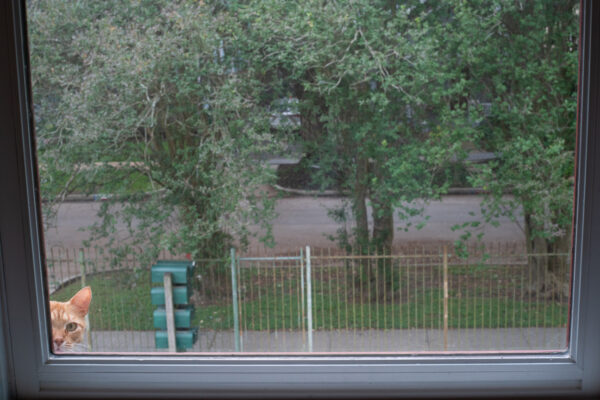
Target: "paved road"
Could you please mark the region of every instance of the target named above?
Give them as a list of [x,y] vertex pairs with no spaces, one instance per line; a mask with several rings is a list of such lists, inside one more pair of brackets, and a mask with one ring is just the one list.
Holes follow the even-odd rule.
[[[342,199],[329,197],[299,197],[279,199],[276,209],[278,216],[273,222],[273,228],[278,250],[285,251],[294,250],[301,246],[309,245],[313,247],[331,247],[333,243],[326,236],[335,234],[339,226],[327,215],[327,210],[340,206]],[[472,195],[445,196],[441,201],[435,201],[424,205],[426,215],[431,217],[423,229],[410,228],[407,232],[397,230],[395,234],[395,243],[400,244],[408,242],[424,241],[435,242],[456,240],[461,233],[450,230],[453,225],[476,219],[479,214],[481,197]],[[87,233],[80,231],[97,220],[96,213],[100,206],[99,202],[68,202],[60,206],[56,225],[45,233],[47,246],[80,247],[83,240],[87,238]],[[493,242],[500,241],[521,241],[524,236],[518,224],[505,217],[498,228],[490,226],[482,226],[481,231],[485,232],[484,240]],[[121,237],[126,237],[124,226],[119,225]],[[422,219],[413,218],[413,226]],[[398,228],[402,225],[397,219],[396,224]],[[475,217],[471,216],[470,212],[475,213]]]

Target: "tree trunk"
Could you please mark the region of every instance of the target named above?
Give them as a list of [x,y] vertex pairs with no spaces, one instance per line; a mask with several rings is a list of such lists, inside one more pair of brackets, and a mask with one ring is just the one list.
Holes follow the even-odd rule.
[[382,251],[389,254],[391,250],[394,237],[393,206],[392,208],[390,204],[383,204],[379,203],[374,199],[372,199],[373,205],[373,219],[374,223],[373,230],[373,239],[372,241],[374,246],[378,251]]
[[[394,235],[394,208],[390,201],[390,197],[380,191],[372,191],[371,197],[373,220],[372,249],[374,249],[378,258],[376,263],[377,269],[375,276],[371,276],[371,281],[376,290],[371,292],[376,294],[376,300],[385,302],[390,298],[394,288],[394,281],[392,278],[393,264],[391,258],[386,258],[391,254]],[[374,171],[379,182],[383,182],[385,178],[379,169],[377,165],[374,165]]]
[[369,233],[366,202],[367,198],[368,190],[367,180],[368,162],[366,158],[359,156],[357,162],[355,177],[355,184],[353,192],[353,201],[352,207],[355,220],[355,248],[364,251],[368,249],[369,245]]
[[[373,228],[372,243],[377,250],[377,251],[389,254],[391,250],[394,237],[393,207],[389,200],[385,198],[385,195],[379,195],[375,193],[371,196],[373,220]],[[383,177],[377,174],[378,179],[381,181]]]
[[381,203],[372,198],[373,206],[373,221],[374,219],[372,246],[380,258],[377,259],[377,270],[376,275],[371,277],[377,290],[371,292],[377,295],[377,300],[382,301],[388,300],[391,296],[393,290],[395,290],[393,276],[393,264],[391,258],[385,258],[391,254],[394,235],[393,212],[393,208],[389,203],[381,202]]
[[534,235],[533,232],[535,228],[532,221],[531,214],[525,213],[525,226],[526,246],[528,257],[528,292],[544,298],[559,298],[562,296],[568,297],[569,293],[569,268],[571,249],[571,231],[569,227],[561,237],[551,240]]

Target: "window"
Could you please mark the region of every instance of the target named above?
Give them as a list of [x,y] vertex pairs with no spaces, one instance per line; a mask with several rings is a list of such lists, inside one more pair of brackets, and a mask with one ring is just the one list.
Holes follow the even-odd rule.
[[[119,1],[79,7],[58,3],[31,1],[28,6],[31,81],[48,284],[51,300],[65,300],[87,284],[94,295],[87,316],[68,337],[87,338],[75,348],[90,352],[161,351],[166,333],[160,273],[169,257],[198,261],[176,290],[178,336],[189,352],[362,352],[564,350],[567,343],[576,112],[578,7],[577,0],[502,4],[366,1],[351,4],[310,2],[293,7],[283,1],[231,4],[158,1],[143,7]],[[273,248],[260,249],[259,239],[271,226]],[[465,188],[475,194],[456,197]]]
[[593,196],[600,185],[595,164],[600,148],[596,138],[599,127],[597,114],[600,83],[594,72],[598,69],[597,51],[600,40],[600,10],[589,1],[582,3],[581,65],[578,128],[580,133],[574,256],[573,302],[570,347],[566,352],[549,354],[527,353],[498,356],[486,355],[346,356],[322,355],[296,357],[219,355],[208,357],[155,356],[151,354],[131,356],[90,355],[54,357],[47,349],[48,335],[40,243],[41,229],[33,182],[35,177],[27,84],[23,10],[24,4],[16,2],[2,4],[2,26],[7,27],[0,38],[3,51],[0,73],[3,77],[1,111],[5,129],[0,137],[1,159],[0,235],[2,263],[1,295],[6,341],[2,354],[8,361],[7,379],[12,391],[23,397],[77,396],[94,395],[108,397],[112,395],[167,396],[174,393],[185,396],[210,395],[259,395],[266,392],[272,395],[335,394],[349,396],[415,394],[423,395],[466,394],[579,394],[596,395],[600,392],[598,347],[599,321],[597,312],[599,299],[594,289],[600,282],[600,271],[595,265],[600,258],[597,246],[598,199]]

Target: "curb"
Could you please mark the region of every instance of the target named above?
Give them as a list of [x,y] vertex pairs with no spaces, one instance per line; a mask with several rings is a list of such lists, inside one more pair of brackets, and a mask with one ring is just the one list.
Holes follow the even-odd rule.
[[[303,196],[326,197],[338,197],[344,194],[337,191],[331,190],[326,190],[322,191],[316,190],[306,190],[282,187],[282,186],[276,184],[272,184],[273,188],[285,193],[293,195]],[[449,188],[447,192],[441,195],[477,195],[486,194],[490,192],[480,188]]]
[[[316,190],[308,190],[289,188],[284,187],[277,184],[270,185],[276,190],[291,195],[313,197],[338,197],[344,194],[333,190],[326,190],[322,191]],[[97,194],[86,195],[80,194],[72,194],[65,197],[64,202],[88,202],[107,201],[114,196],[111,194],[102,194]],[[490,192],[480,188],[449,188],[445,195],[479,195],[488,193]],[[42,202],[46,202],[46,200],[42,200]]]

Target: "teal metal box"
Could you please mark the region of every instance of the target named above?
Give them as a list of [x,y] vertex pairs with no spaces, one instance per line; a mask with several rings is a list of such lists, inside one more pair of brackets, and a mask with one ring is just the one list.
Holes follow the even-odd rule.
[[169,262],[165,261],[160,261],[151,267],[151,279],[152,283],[163,283],[163,278],[165,273],[171,273],[173,284],[185,284],[191,281],[193,266],[192,262],[181,262],[173,261]]
[[[190,293],[190,291],[187,286],[173,286],[173,305],[187,305]],[[152,287],[151,290],[151,300],[153,305],[165,305],[165,294],[164,287]]]
[[[194,330],[176,331],[176,345],[177,349],[188,349],[192,348],[197,339],[197,331],[195,328]],[[156,348],[168,348],[168,336],[167,331],[155,331],[155,344]]]
[[194,263],[193,261],[181,260],[157,260],[156,265],[161,264],[170,264],[183,265],[187,265],[189,269],[194,267]]
[[[188,308],[186,309],[178,309],[174,310],[174,316],[175,328],[190,328],[192,324],[191,323],[193,316],[193,308]],[[153,313],[153,321],[155,329],[167,329],[166,314],[166,310],[163,308],[157,308]]]

